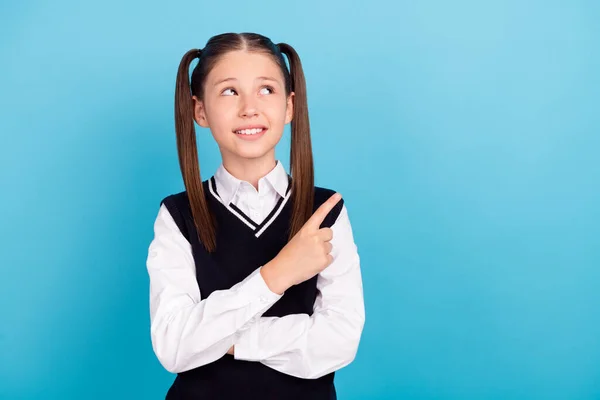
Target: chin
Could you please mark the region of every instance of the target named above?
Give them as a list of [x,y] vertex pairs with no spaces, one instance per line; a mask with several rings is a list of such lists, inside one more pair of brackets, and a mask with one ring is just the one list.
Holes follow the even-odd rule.
[[261,143],[258,141],[256,142],[243,143],[236,145],[232,152],[237,156],[250,159],[254,159],[263,157],[268,155],[273,152],[278,142],[265,142]]
[[249,159],[258,159],[266,156],[270,154],[272,149],[251,150],[249,149],[247,150],[234,152],[235,155],[240,158]]

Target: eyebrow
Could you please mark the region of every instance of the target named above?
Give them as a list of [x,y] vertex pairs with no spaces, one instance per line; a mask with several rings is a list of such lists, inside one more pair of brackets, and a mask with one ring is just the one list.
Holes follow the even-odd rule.
[[[265,76],[259,76],[261,77],[257,77],[256,80],[267,81],[272,81],[276,83],[278,83],[280,82],[276,79],[271,77]],[[231,77],[223,79],[222,79],[218,81],[213,85],[216,86],[217,86],[222,83],[230,81],[237,81],[237,78]]]

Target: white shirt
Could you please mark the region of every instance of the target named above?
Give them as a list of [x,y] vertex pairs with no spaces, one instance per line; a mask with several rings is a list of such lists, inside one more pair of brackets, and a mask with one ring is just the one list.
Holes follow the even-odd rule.
[[[282,297],[269,289],[260,273],[260,266],[241,282],[226,290],[216,290],[202,301],[196,278],[196,269],[190,243],[182,234],[165,206],[161,205],[154,226],[154,237],[149,247],[147,265],[150,281],[150,302],[151,336],[153,349],[164,368],[173,373],[183,372],[212,362],[224,356],[233,345],[235,359],[258,362],[286,374],[309,379],[317,378],[346,366],[355,358],[365,319],[360,263],[345,203],[337,220],[331,227],[333,231],[332,250],[333,262],[317,276],[317,295],[312,316],[305,314],[293,314],[280,317],[262,317],[263,313]],[[272,210],[280,197],[285,196],[289,176],[278,160],[276,167],[258,181],[258,191],[249,183],[233,177],[221,164],[214,175],[218,193],[227,205],[230,201],[259,224]]]

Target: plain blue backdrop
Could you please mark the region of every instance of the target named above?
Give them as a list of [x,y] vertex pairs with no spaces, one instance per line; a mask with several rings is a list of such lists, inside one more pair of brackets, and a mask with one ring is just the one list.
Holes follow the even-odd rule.
[[[339,399],[600,399],[600,163],[598,152],[600,145],[600,5],[592,1],[374,1],[368,2],[126,1],[107,0],[102,2],[50,1],[1,2],[0,9],[0,175],[1,180],[0,213],[0,399],[162,399],[174,377],[159,365],[150,344],[146,256],[160,199],[183,189],[176,153],[173,113],[175,74],[182,55],[191,48],[203,47],[210,36],[224,32],[254,31],[293,45],[301,56],[307,80],[317,184],[339,190],[345,197],[362,261],[367,320],[357,359],[337,374]],[[211,176],[221,159],[208,130],[198,130],[202,177]],[[277,153],[288,169],[288,129]]]

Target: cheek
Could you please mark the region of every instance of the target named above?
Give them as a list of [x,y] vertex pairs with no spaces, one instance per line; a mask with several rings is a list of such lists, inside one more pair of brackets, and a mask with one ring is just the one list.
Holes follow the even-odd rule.
[[231,123],[231,119],[233,115],[233,108],[229,105],[225,104],[221,103],[212,104],[210,109],[207,109],[207,119],[211,127],[220,130],[224,128],[229,129]]
[[269,111],[271,122],[279,125],[284,124],[286,117],[287,110],[286,109],[286,105],[284,102],[283,104],[278,102],[277,104],[272,105]]
[[213,137],[218,144],[225,144],[229,135],[231,127],[231,118],[226,114],[231,107],[223,107],[222,104],[216,103],[212,103],[206,109],[206,117],[210,131]]

